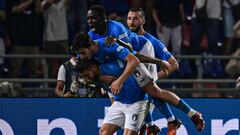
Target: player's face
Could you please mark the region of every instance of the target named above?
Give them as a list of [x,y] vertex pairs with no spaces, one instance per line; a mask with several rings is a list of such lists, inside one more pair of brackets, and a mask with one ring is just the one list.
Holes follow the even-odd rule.
[[95,11],[91,10],[89,10],[87,14],[87,22],[90,28],[93,32],[95,32],[99,31],[100,25],[104,22],[101,22],[105,19],[101,19],[99,14]]
[[138,32],[143,24],[143,20],[139,12],[134,12],[130,11],[128,14],[127,19],[127,24],[130,30],[134,32]]
[[89,48],[83,48],[77,52],[80,54],[80,59],[83,60],[91,60],[93,54],[92,53]]
[[93,68],[91,65],[90,68],[87,69],[82,72],[81,75],[85,81],[89,83],[93,83],[98,80],[99,76],[97,73],[99,73],[95,70],[99,70],[97,68]]
[[95,80],[95,76],[93,71],[91,69],[87,69],[81,73],[82,76],[85,82],[86,81],[88,83],[90,83],[94,81]]

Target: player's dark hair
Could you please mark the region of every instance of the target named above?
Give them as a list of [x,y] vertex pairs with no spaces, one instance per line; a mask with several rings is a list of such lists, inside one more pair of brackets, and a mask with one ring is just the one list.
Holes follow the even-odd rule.
[[87,33],[81,32],[77,34],[76,34],[73,42],[72,49],[74,51],[78,51],[80,49],[85,48],[89,48],[90,46],[90,42],[91,44],[92,40]]
[[94,60],[78,60],[77,65],[77,71],[81,73],[87,69],[88,69],[93,65],[98,65],[98,63]]
[[132,8],[128,11],[135,12],[140,12],[142,19],[146,20],[145,19],[145,14],[142,8]]
[[106,19],[107,13],[106,9],[101,5],[95,5],[91,6],[89,10],[95,11],[99,14],[101,18]]

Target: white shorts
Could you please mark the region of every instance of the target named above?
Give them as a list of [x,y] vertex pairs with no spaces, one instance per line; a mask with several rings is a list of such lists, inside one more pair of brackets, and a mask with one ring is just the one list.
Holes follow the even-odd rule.
[[140,63],[135,70],[133,74],[134,77],[140,87],[142,87],[146,85],[150,82],[153,82],[153,79],[150,74],[148,70],[144,64],[142,63]]
[[141,125],[142,125],[148,110],[148,101],[140,101],[136,102],[133,104],[122,104],[121,102],[117,101],[115,101],[108,110],[108,111],[104,119],[103,124],[106,123],[116,125],[120,127],[125,128],[138,132],[140,129]]

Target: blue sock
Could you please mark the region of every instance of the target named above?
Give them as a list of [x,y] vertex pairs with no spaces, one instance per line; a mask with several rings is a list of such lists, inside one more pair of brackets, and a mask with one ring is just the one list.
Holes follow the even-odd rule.
[[187,104],[184,100],[180,99],[178,105],[176,107],[181,110],[187,114],[189,113],[192,108]]
[[175,120],[175,117],[172,112],[168,104],[169,103],[165,103],[167,102],[160,100],[156,100],[155,98],[154,103],[155,107],[159,110],[160,110],[160,111],[165,117],[168,121],[172,121]]
[[145,121],[146,125],[151,125],[153,122],[152,113],[149,111],[147,114],[146,119],[145,117]]

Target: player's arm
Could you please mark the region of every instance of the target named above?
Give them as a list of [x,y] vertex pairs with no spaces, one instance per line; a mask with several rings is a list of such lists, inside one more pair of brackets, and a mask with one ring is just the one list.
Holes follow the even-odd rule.
[[124,82],[134,71],[140,62],[139,61],[133,54],[129,53],[127,56],[126,58],[125,56],[125,62],[126,60],[127,64],[124,71],[121,75],[121,76],[117,78],[117,80],[112,83],[110,87],[112,91],[113,94],[118,94],[120,91]]
[[110,36],[109,36],[107,37],[106,37],[105,41],[105,45],[108,46],[112,44],[114,42],[118,43],[119,45],[124,47],[127,48],[131,53],[133,50],[133,49],[130,43],[127,43],[123,41],[120,39]]
[[135,56],[139,59],[141,63],[152,63],[160,65],[160,66],[162,69],[162,70],[165,74],[169,74],[170,68],[171,70],[169,62],[156,58],[155,58],[148,56],[137,53]]
[[164,78],[165,78],[169,75],[175,71],[179,68],[179,65],[176,59],[172,56],[172,57],[168,59],[168,61],[170,65],[170,69],[167,75],[164,71],[161,70],[159,73],[158,71],[158,77],[159,79]]

